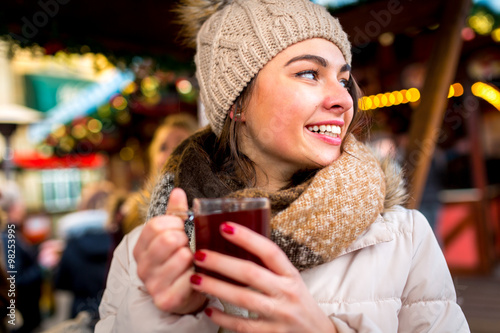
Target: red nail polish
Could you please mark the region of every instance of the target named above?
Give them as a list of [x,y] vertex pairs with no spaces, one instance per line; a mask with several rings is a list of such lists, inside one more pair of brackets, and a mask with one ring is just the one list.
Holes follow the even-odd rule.
[[204,260],[206,256],[207,255],[203,252],[201,251],[196,251],[194,255],[194,259],[197,261],[204,261]]
[[192,284],[199,285],[201,284],[201,280],[202,280],[201,276],[194,274],[190,277],[190,281]]
[[225,233],[230,234],[234,234],[234,227],[231,226],[225,223],[222,226],[222,231]]
[[212,309],[208,308],[204,309],[205,314],[209,317],[211,317],[212,313]]

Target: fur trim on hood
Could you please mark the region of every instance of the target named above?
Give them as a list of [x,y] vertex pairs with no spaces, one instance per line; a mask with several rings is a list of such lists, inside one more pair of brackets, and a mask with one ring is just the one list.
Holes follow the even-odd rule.
[[392,156],[382,156],[375,148],[368,145],[370,149],[377,159],[385,176],[386,192],[384,203],[384,212],[394,206],[399,205],[405,206],[409,197],[406,183],[404,170],[398,162]]

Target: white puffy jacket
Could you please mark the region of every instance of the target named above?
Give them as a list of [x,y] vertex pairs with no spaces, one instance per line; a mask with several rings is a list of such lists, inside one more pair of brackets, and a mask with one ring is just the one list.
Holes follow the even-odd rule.
[[[338,257],[330,262],[302,272],[302,276],[311,293],[322,309],[334,322],[339,332],[455,332],[469,332],[468,325],[461,309],[457,303],[453,283],[442,252],[426,219],[417,211],[394,206],[377,219],[361,236]],[[196,315],[179,316],[163,312],[156,308],[136,272],[137,267],[132,252],[141,231],[141,226],[126,236],[115,252],[100,310],[101,319],[97,325],[95,332],[148,332],[215,332],[219,330],[203,312]],[[212,306],[224,307],[218,300],[211,300]]]

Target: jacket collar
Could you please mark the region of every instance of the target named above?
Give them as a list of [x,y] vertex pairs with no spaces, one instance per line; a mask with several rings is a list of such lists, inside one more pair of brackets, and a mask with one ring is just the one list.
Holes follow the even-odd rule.
[[360,249],[375,245],[386,242],[392,241],[395,237],[394,231],[393,231],[388,227],[387,223],[380,214],[375,221],[351,244],[338,254],[341,256],[347,254]]

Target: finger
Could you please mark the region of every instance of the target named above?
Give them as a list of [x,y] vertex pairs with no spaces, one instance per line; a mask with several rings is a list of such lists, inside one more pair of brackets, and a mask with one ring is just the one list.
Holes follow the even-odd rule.
[[264,317],[275,315],[277,311],[276,300],[269,297],[258,292],[245,287],[241,287],[234,284],[216,279],[204,274],[196,273],[191,278],[192,287],[197,291],[215,296],[219,299],[234,305],[254,312]]
[[206,296],[192,288],[190,281],[190,277],[194,271],[193,269],[188,269],[175,280],[174,284],[160,294],[155,299],[155,304],[162,310],[175,313],[190,313],[199,309],[206,300]]
[[171,193],[169,197],[168,203],[167,205],[166,214],[169,214],[169,212],[177,213],[182,212],[187,212],[188,209],[188,205],[186,193],[180,188],[174,188]]
[[243,260],[216,252],[207,250],[197,251],[195,255],[196,265],[198,266],[220,274],[242,283],[262,292],[267,295],[274,295],[283,287],[283,278],[275,274],[269,270],[259,265],[247,260]]
[[279,330],[274,327],[273,323],[265,320],[259,319],[251,319],[238,316],[230,315],[218,309],[209,307],[210,308],[205,309],[205,314],[217,325],[224,328],[229,331],[233,332],[244,333],[250,332],[254,333],[257,332],[261,333],[272,332],[278,332]]
[[266,237],[255,232],[239,224],[230,222],[226,222],[220,225],[221,234],[228,240],[260,258],[266,267],[278,275],[293,277],[297,276],[299,274],[296,268],[292,264],[284,252],[276,244]]
[[194,271],[192,263],[192,254],[189,249],[184,247],[175,252],[169,260],[160,266],[158,266],[153,270],[149,272],[150,278],[146,280],[145,286],[149,293],[154,296],[161,294],[166,290],[172,287],[179,278],[188,271],[192,272]]
[[172,216],[159,216],[152,219],[146,224],[145,224],[136,244],[133,251],[134,257],[136,261],[140,261],[142,255],[147,249],[151,243],[153,239],[167,230],[172,229],[184,231],[184,222],[180,218]]
[[184,231],[174,230],[167,230],[154,238],[144,252],[138,256],[137,263],[137,274],[143,281],[153,274],[155,274],[155,269],[172,259],[171,256],[177,251],[182,248],[186,248],[191,254],[191,252],[187,247],[188,243],[188,239]]

